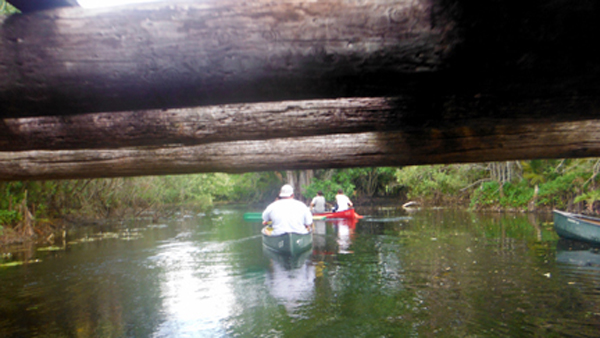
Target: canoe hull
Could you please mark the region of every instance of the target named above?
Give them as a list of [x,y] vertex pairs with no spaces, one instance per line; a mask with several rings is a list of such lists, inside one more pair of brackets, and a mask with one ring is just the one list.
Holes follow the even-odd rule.
[[290,233],[274,236],[267,235],[267,226],[261,230],[262,236],[262,241],[265,248],[280,254],[291,255],[298,255],[312,248],[313,240],[312,233],[304,234]]
[[[262,212],[249,212],[244,214],[244,221],[253,222],[258,222],[258,221],[262,222]],[[322,216],[313,215],[313,220],[321,220],[325,218],[326,217]]]
[[596,218],[583,215],[554,210],[554,228],[558,235],[563,238],[581,241],[596,244],[600,244],[600,218]]
[[329,219],[330,218],[349,218],[353,219],[356,218],[360,219],[364,217],[356,213],[354,209],[349,209],[347,210],[338,212],[328,213],[322,213],[314,214],[314,216],[323,216]]

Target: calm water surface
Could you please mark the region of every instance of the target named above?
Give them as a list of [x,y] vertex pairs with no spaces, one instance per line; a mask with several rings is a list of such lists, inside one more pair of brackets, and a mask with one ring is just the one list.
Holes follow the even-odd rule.
[[[244,209],[217,209],[205,214],[192,214],[157,224],[142,220],[98,228],[84,228],[69,232],[64,243],[61,238],[49,248],[2,252],[0,272],[0,337],[598,337],[600,333],[600,255],[597,250],[578,243],[559,241],[553,231],[550,216],[469,213],[446,210],[423,210],[409,214],[394,208],[358,208],[366,217],[355,224],[344,221],[317,221],[313,250],[300,257],[288,259],[263,251],[259,232],[261,224],[243,221]],[[25,261],[23,265],[6,264]]]

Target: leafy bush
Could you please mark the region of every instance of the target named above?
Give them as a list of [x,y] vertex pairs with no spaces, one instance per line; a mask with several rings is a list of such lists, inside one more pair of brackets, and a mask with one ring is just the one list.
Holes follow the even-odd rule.
[[502,207],[515,208],[526,208],[528,204],[533,197],[534,193],[534,189],[530,187],[526,181],[522,180],[517,183],[508,183],[503,186],[503,193],[500,198],[499,202]]
[[407,187],[407,197],[410,199],[426,199],[436,201],[440,201],[445,199],[462,195],[461,189],[468,185],[467,178],[470,171],[464,167],[457,165],[437,165],[433,166],[416,166],[404,167],[396,172],[396,177],[399,184]]
[[570,201],[574,200],[575,196],[579,194],[582,188],[583,180],[580,173],[573,172],[539,185],[539,192],[538,205],[544,205],[563,209],[567,207]]
[[223,196],[222,199],[234,202],[248,202],[252,203],[259,202],[272,201],[277,195],[282,184],[281,176],[276,172],[251,172],[253,173],[248,173],[233,175],[229,175],[231,179],[231,190],[227,196]]
[[500,198],[500,186],[498,182],[493,181],[489,181],[481,184],[481,186],[473,191],[471,196],[470,207],[473,208],[484,207],[492,205],[496,203]]
[[303,194],[307,200],[311,200],[317,193],[320,189],[322,191],[326,200],[332,202],[334,201],[338,190],[342,189],[344,193],[352,200],[356,194],[354,181],[359,173],[358,171],[349,169],[341,169],[339,170],[328,170],[317,172],[316,176],[308,186],[303,186],[304,193]]
[[0,209],[0,225],[7,225],[9,226],[14,225],[21,220],[21,214],[14,210],[4,210]]
[[353,184],[348,185],[345,189],[342,184],[329,180],[325,181],[316,179],[308,186],[304,188],[306,189],[305,194],[306,198],[311,199],[316,196],[318,191],[322,191],[324,195],[326,200],[331,202],[335,200],[335,196],[337,193],[338,189],[342,189],[346,195],[351,196],[354,190]]

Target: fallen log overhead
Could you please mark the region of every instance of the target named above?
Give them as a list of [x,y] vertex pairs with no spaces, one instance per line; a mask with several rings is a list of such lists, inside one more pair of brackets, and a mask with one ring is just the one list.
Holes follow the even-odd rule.
[[[570,0],[547,2],[470,2],[459,0],[375,0],[360,2],[345,0],[307,2],[284,0],[273,3],[256,0],[210,0],[203,3],[167,3],[117,9],[88,10],[68,7],[0,19],[0,118],[55,115],[55,128],[75,128],[67,124],[86,121],[83,115],[69,121],[65,116],[87,113],[115,114],[114,122],[125,115],[154,118],[155,124],[130,124],[120,132],[113,127],[104,130],[105,136],[116,134],[114,143],[81,139],[60,140],[60,131],[54,131],[57,141],[39,146],[54,136],[45,133],[44,126],[6,120],[0,123],[0,131],[13,133],[1,140],[0,180],[120,176],[212,171],[238,172],[260,170],[495,161],[499,160],[598,156],[597,117],[600,93],[600,62],[587,38],[599,32],[600,3]],[[256,102],[387,95],[402,99],[367,118],[370,102],[350,130],[329,120],[330,132],[344,134],[322,136],[323,126],[308,123],[309,129],[284,134],[289,124],[270,134],[265,128],[237,133],[224,122],[217,133],[201,134],[202,125],[181,123],[183,134],[176,133],[177,118],[187,118],[180,112],[163,121],[159,111],[149,114],[139,110],[173,108]],[[261,116],[274,126],[278,117],[303,112],[282,110]],[[37,148],[76,149],[82,147],[115,149],[12,152]],[[144,139],[142,130],[151,132],[157,127],[158,141]],[[87,131],[100,132],[97,124]],[[36,133],[37,140],[24,141]],[[218,126],[207,122],[204,129]],[[21,139],[25,146],[12,145]],[[205,121],[211,114],[200,114]]]
[[368,92],[411,87],[411,75],[437,71],[450,55],[453,45],[447,36],[453,27],[444,7],[435,0],[375,0],[368,2],[341,0],[307,2],[292,0],[269,2],[257,0],[210,0],[199,2],[170,2],[104,9],[62,8],[23,15],[12,15],[0,24],[0,108],[0,117],[18,117],[197,106],[201,105],[352,96]]
[[600,62],[588,38],[599,33],[600,3],[592,1],[517,2],[506,0],[483,2],[456,0],[381,0],[359,1],[347,0],[313,1],[208,0],[200,2],[172,2],[102,9],[60,8],[0,19],[0,117],[14,117],[155,109],[234,103],[348,97],[421,95],[425,92],[435,95],[529,95],[549,98],[556,96],[598,96]]
[[50,150],[116,148],[140,146],[190,145],[241,140],[254,140],[301,136],[393,130],[398,129],[398,124],[403,112],[410,103],[400,98],[343,98],[318,100],[274,102],[197,107],[115,113],[94,113],[59,117],[55,116],[8,119],[0,120],[0,151]]
[[509,130],[509,126],[530,125],[536,123],[541,126],[553,123],[596,119],[599,114],[600,97],[578,97],[576,101],[569,97],[540,98],[506,97],[454,97],[437,97],[350,98],[239,104],[114,113],[94,113],[59,117],[55,116],[8,119],[0,120],[0,151],[57,150],[80,149],[112,149],[129,147],[193,145],[220,142],[315,136],[319,135],[387,131],[428,135],[435,131],[468,130],[475,135],[498,134],[498,130]]
[[441,163],[474,162],[543,158],[559,158],[600,156],[600,120],[522,125],[507,125],[490,129],[483,135],[473,134],[471,130],[462,128],[440,130],[432,129],[429,134],[392,132],[347,134],[269,140],[228,142],[182,147],[152,148],[131,148],[104,150],[81,150],[0,152],[0,180],[61,179],[194,173],[203,172],[239,172],[298,169],[414,165]]

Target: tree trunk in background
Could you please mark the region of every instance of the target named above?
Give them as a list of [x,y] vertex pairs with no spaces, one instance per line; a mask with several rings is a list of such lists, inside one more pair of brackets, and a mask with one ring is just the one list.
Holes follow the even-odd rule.
[[287,183],[291,184],[294,188],[294,192],[297,199],[302,200],[309,198],[308,196],[304,196],[305,191],[304,187],[310,185],[314,176],[313,170],[297,170],[293,171],[287,169],[286,174]]
[[373,197],[377,190],[378,182],[378,172],[377,168],[370,168],[367,173],[362,179],[364,183],[364,190],[368,197]]
[[297,178],[294,171],[292,170],[286,170],[285,173],[286,182],[284,183],[292,185],[292,188],[293,186],[295,191],[297,188]]
[[517,162],[513,161],[505,161],[503,162],[495,162],[489,163],[489,167],[490,171],[491,179],[499,183],[500,196],[503,197],[504,195],[504,185],[512,181],[519,174],[515,171],[519,168]]
[[489,163],[490,175],[492,180],[498,182],[502,186],[507,183],[511,182],[514,178],[518,176],[518,164],[514,161],[505,161],[503,162],[495,162]]
[[534,188],[534,193],[531,199],[528,204],[528,211],[532,212],[536,211],[537,207],[536,205],[537,203],[539,192],[539,186],[536,184]]
[[314,171],[309,169],[310,170],[303,170],[299,172],[299,180],[298,182],[300,190],[305,199],[309,199],[312,197],[308,196],[305,196],[306,191],[305,187],[311,184],[314,177]]

